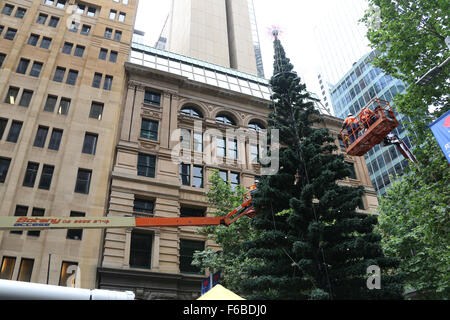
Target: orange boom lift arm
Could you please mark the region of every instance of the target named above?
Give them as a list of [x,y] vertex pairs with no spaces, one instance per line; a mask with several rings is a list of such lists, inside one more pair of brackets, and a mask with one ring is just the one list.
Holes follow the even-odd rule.
[[67,217],[0,217],[0,230],[38,230],[61,229],[99,229],[122,228],[145,227],[169,227],[192,226],[204,226],[223,225],[228,226],[244,216],[252,217],[256,216],[257,212],[253,206],[252,201],[252,195],[256,191],[256,187],[252,186],[250,191],[245,194],[243,203],[239,206],[228,213],[227,215],[219,217],[180,217],[175,218],[169,217],[111,217],[91,218]]

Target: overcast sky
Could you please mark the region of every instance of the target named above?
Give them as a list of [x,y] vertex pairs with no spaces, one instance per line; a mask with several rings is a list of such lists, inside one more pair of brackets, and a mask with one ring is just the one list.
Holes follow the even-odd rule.
[[[302,79],[306,82],[308,90],[319,93],[318,85],[316,79],[321,61],[315,45],[314,27],[320,24],[324,16],[333,12],[334,8],[351,0],[278,0],[274,1],[266,0],[254,0],[255,10],[259,33],[265,73],[266,78],[270,78],[273,70],[273,41],[268,30],[273,26],[279,27],[282,33],[280,38],[287,54]],[[168,13],[171,0],[140,0],[139,8],[136,23],[136,29],[144,31],[148,45],[154,45],[158,38]]]

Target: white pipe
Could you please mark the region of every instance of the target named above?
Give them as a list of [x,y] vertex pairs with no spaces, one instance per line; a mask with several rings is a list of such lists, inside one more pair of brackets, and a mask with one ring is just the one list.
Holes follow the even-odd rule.
[[113,291],[94,289],[95,290],[73,288],[33,283],[5,280],[0,280],[0,300],[134,300],[135,296],[133,292],[129,291],[123,292]]

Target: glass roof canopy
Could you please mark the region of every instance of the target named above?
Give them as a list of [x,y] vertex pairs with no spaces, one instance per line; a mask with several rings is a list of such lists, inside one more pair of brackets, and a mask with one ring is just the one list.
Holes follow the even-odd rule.
[[131,54],[128,62],[187,77],[191,80],[200,82],[241,93],[264,99],[269,100],[271,96],[269,82],[267,79],[262,78],[235,70],[177,54],[162,50],[156,49],[152,47],[133,42],[131,46]]

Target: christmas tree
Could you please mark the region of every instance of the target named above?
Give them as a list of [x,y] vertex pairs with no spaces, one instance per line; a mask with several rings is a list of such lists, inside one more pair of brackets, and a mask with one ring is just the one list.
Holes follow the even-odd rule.
[[[333,153],[337,148],[327,129],[313,127],[323,119],[309,98],[306,88],[295,72],[278,38],[275,33],[274,47],[275,53],[274,74],[270,82],[273,90],[269,130],[279,129],[280,144],[279,157],[280,169],[275,175],[261,177],[254,202],[260,213],[252,222],[259,236],[243,244],[250,258],[260,259],[263,263],[251,267],[247,278],[242,281],[242,290],[252,299],[402,299],[401,276],[394,271],[399,261],[384,257],[380,244],[381,237],[373,232],[377,221],[376,216],[356,212],[364,193],[363,187],[346,186],[336,183],[351,175],[342,155]],[[381,289],[369,290],[367,268],[374,265],[381,269]]]

